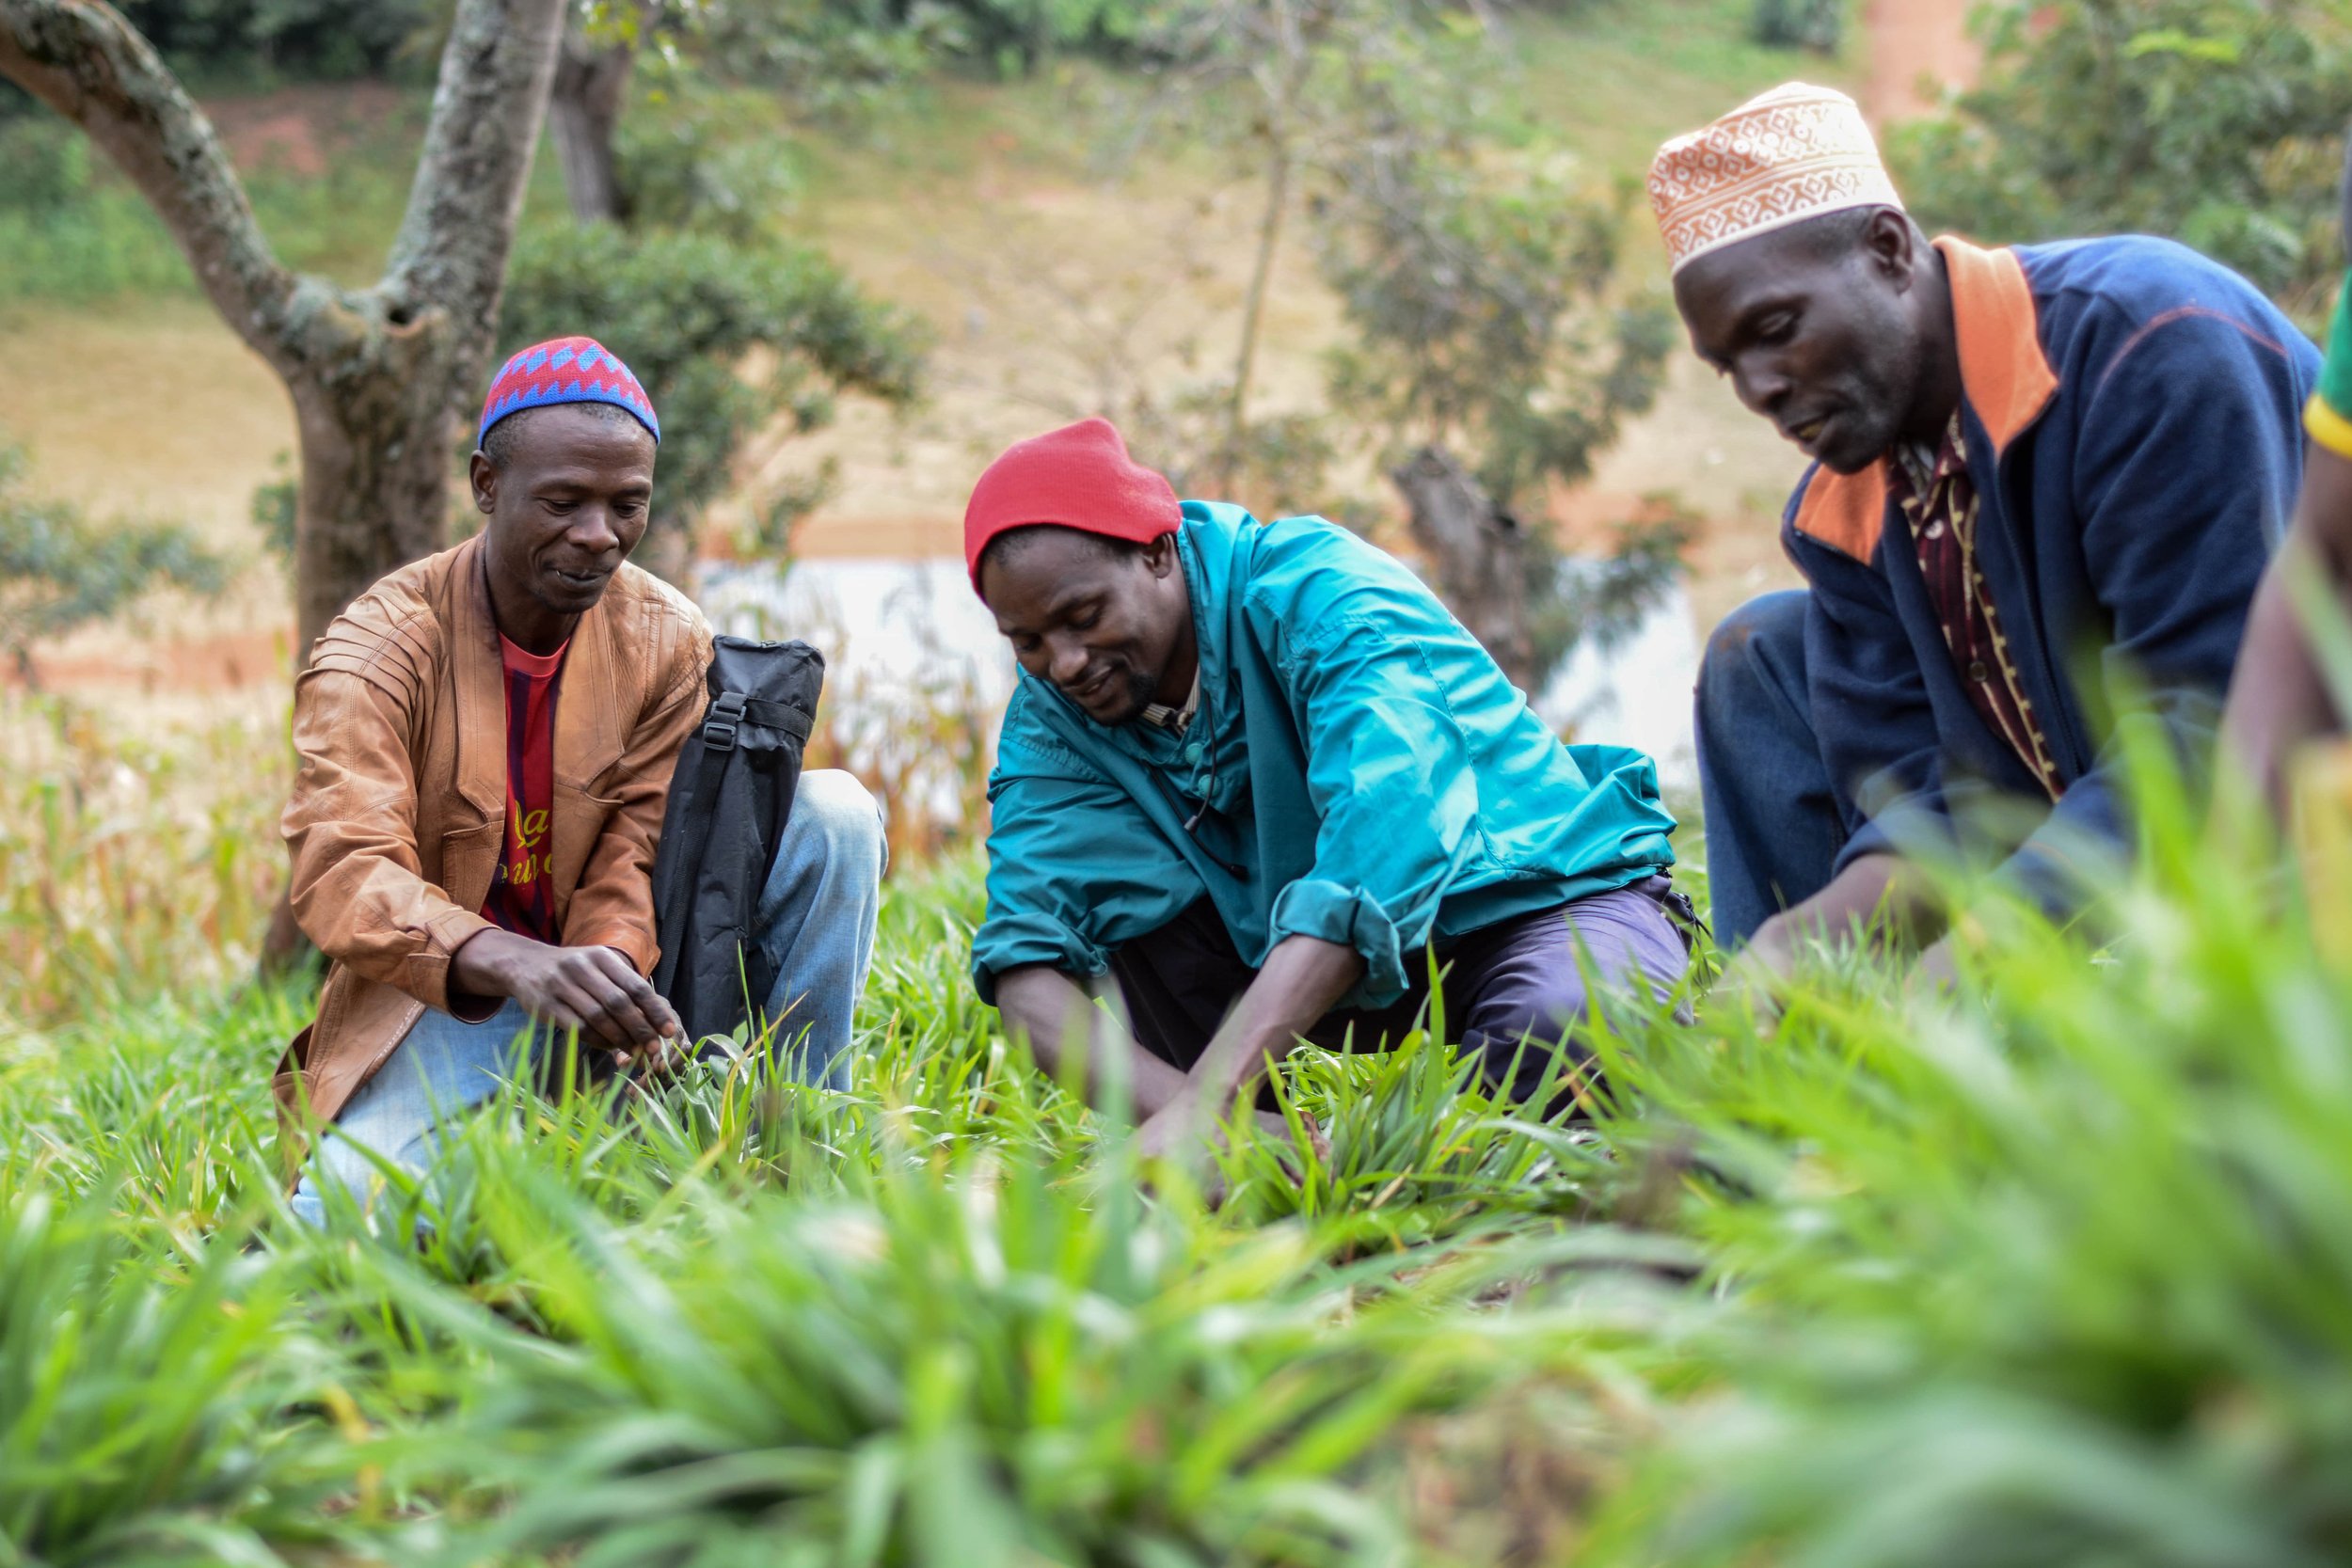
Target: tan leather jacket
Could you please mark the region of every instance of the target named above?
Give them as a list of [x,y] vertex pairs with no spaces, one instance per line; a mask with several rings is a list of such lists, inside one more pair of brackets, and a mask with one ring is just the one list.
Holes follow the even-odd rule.
[[[292,854],[292,906],[300,927],[330,960],[317,1019],[292,1042],[276,1081],[281,1107],[332,1119],[429,1006],[448,1010],[451,956],[487,923],[481,914],[502,847],[506,798],[506,719],[501,652],[476,539],[388,575],[352,604],[319,639],[296,689],[294,729],[299,769],[281,826]],[[557,703],[550,838],[553,911],[565,945],[612,945],[649,974],[657,956],[650,878],[671,773],[684,740],[702,713],[710,631],[692,603],[645,572],[625,564],[570,641]]]

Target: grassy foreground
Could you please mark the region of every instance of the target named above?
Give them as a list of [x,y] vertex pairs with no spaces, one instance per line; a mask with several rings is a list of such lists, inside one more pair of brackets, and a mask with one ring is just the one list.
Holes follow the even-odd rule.
[[[93,945],[79,974],[90,1004],[0,1037],[0,1563],[1279,1563],[2319,1564],[2352,1551],[2352,990],[2229,847],[2204,844],[2159,791],[2145,869],[2117,881],[2117,927],[2103,951],[1994,904],[1970,928],[1962,995],[1917,995],[1866,963],[1820,971],[1769,1035],[1740,1016],[1620,1016],[1604,1046],[1614,1087],[1588,1125],[1539,1125],[1462,1094],[1442,1047],[1301,1063],[1290,1086],[1331,1135],[1330,1160],[1259,1148],[1231,1164],[1226,1203],[1139,1191],[1117,1119],[1092,1117],[1009,1049],[961,977],[978,868],[956,860],[894,882],[851,1095],[765,1086],[709,1071],[640,1102],[511,1094],[454,1139],[440,1180],[309,1234],[279,1205],[264,1071],[303,1010],[293,995],[105,980]],[[0,869],[12,900],[46,869],[30,828],[74,799],[32,766],[0,781]],[[217,808],[224,864],[279,784],[263,776]],[[19,1021],[32,982],[6,969],[0,1012]]]

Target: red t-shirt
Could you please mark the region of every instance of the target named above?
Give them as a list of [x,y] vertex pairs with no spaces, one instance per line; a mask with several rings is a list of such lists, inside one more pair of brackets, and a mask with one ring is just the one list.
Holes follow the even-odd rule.
[[507,818],[502,856],[481,914],[505,929],[551,945],[558,942],[549,886],[554,715],[562,665],[568,643],[548,655],[532,655],[501,636],[507,725]]

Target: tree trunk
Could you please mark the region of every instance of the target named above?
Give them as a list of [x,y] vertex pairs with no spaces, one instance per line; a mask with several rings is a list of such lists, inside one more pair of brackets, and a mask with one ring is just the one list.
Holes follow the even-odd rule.
[[1440,593],[1454,614],[1495,658],[1509,679],[1525,689],[1534,675],[1533,644],[1528,624],[1526,539],[1518,522],[1494,503],[1474,477],[1441,445],[1422,448],[1390,476],[1407,504],[1411,535],[1433,559]]
[[440,547],[446,538],[456,418],[481,394],[505,266],[554,70],[565,0],[457,0],[410,199],[380,281],[359,290],[287,270],[274,256],[211,124],[138,31],[98,0],[0,0],[0,73],[80,126],[120,167],[166,222],[222,319],[278,372],[294,404],[301,451],[294,592],[301,656],[335,613],[383,573]]
[[446,313],[437,312],[405,325],[377,321],[330,364],[306,368],[289,380],[300,436],[300,474],[295,552],[297,646],[305,652],[347,604],[388,572],[446,546],[459,417],[445,390],[462,373],[470,375],[486,344],[461,343]]
[[[565,0],[457,0],[408,205],[379,283],[358,291],[288,270],[275,258],[213,127],[144,37],[99,0],[0,0],[0,73],[79,126],[120,167],[169,229],[222,319],[278,372],[294,404],[302,451],[294,584],[301,658],[335,614],[382,575],[444,544],[458,419],[479,395],[493,341],[500,292],[561,42]],[[264,968],[293,960],[300,935],[282,904],[269,934]]]
[[565,31],[549,100],[548,127],[560,162],[568,204],[576,222],[624,222],[627,214],[617,175],[613,142],[633,65],[634,46],[627,41],[598,44],[576,23]]
[[1239,472],[1248,426],[1248,405],[1271,276],[1290,198],[1296,131],[1293,108],[1311,64],[1295,8],[1285,0],[1277,0],[1272,8],[1272,40],[1283,62],[1269,83],[1262,79],[1261,90],[1267,100],[1264,136],[1268,149],[1266,202],[1261,219],[1257,248],[1247,291],[1225,432],[1216,481],[1220,489],[1230,488]]

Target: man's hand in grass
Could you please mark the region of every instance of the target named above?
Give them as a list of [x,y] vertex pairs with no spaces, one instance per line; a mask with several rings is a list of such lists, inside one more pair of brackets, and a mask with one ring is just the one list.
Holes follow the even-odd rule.
[[1767,920],[1745,943],[1729,956],[1708,993],[1708,1005],[1727,1010],[1743,1007],[1752,1014],[1760,1029],[1770,1032],[1781,1017],[1781,995],[1794,973],[1800,957],[1800,933],[1787,913]]
[[[1218,1172],[1201,1170],[1209,1155],[1227,1142],[1229,1121],[1210,1112],[1195,1095],[1187,1093],[1147,1119],[1137,1132],[1137,1155],[1147,1175],[1156,1162],[1180,1165],[1200,1181],[1204,1199],[1213,1206],[1223,1199],[1223,1181]],[[1241,1134],[1272,1140],[1295,1180],[1301,1174],[1289,1121],[1278,1112],[1257,1109],[1240,1126]],[[1313,1117],[1301,1110],[1298,1115],[1310,1147],[1317,1159],[1328,1161],[1331,1146]]]
[[560,1028],[573,1028],[628,1061],[642,1061],[658,1071],[671,1065],[674,1047],[683,1043],[684,1028],[674,1009],[619,951],[607,947],[558,947],[495,927],[481,931],[459,947],[452,961],[451,990],[474,996],[514,998],[534,1019]]
[[[1884,852],[1860,855],[1821,892],[1765,921],[1728,961],[1709,998],[1734,1006],[1744,1003],[1766,1030],[1778,1023],[1782,999],[1809,942],[1887,942],[1899,946],[1925,939],[1941,917],[1930,881],[1907,870],[1899,857]],[[1947,952],[1937,961],[1948,972]]]

